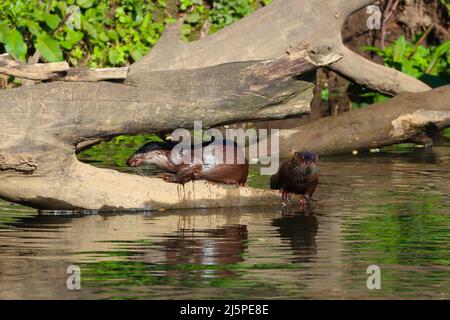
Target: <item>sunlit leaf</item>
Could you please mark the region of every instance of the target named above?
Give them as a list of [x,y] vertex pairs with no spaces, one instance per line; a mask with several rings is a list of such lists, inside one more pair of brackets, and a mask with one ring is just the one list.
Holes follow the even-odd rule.
[[56,29],[61,21],[61,18],[56,14],[47,14],[46,12],[44,19],[45,17],[45,22],[52,30]]
[[406,40],[404,36],[401,36],[396,42],[394,50],[394,56],[393,58],[394,62],[401,62],[403,56],[404,56],[407,44]]
[[1,22],[0,25],[0,41],[1,43],[5,43],[6,42],[6,38],[9,32],[9,30],[7,22]]
[[4,37],[5,43],[5,47],[6,51],[18,59],[24,61],[26,60],[26,54],[28,49],[26,45],[20,32],[15,29],[12,30],[11,29],[5,38]]
[[80,31],[75,31],[71,29],[70,30],[68,27],[66,36],[64,40],[60,42],[61,46],[65,48],[70,50],[76,44],[84,37],[84,33]]
[[49,35],[44,33],[39,36],[35,44],[36,49],[38,50],[47,61],[52,62],[62,61],[63,59],[63,54],[61,50],[61,48],[58,42]]
[[81,7],[81,8],[85,8],[86,9],[92,7],[95,2],[95,0],[77,0],[77,5]]
[[28,29],[33,35],[38,36],[42,31],[42,30],[38,22],[31,20],[27,19],[23,21],[25,25]]

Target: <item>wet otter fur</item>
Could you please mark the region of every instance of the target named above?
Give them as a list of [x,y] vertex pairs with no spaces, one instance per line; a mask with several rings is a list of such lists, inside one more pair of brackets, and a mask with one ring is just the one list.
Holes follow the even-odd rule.
[[[239,146],[234,142],[225,140],[215,141],[206,142],[199,146],[192,145],[188,151],[188,147],[182,149],[174,155],[172,151],[179,143],[173,142],[149,142],[136,151],[127,161],[127,165],[131,167],[136,167],[144,165],[153,164],[169,174],[162,177],[168,182],[184,184],[192,180],[198,180],[202,179],[225,184],[232,184],[245,185],[248,176],[249,168],[248,162]],[[231,164],[226,163],[227,154],[232,154],[235,160]],[[197,148],[201,148],[202,157],[200,159],[196,151]],[[222,159],[219,158],[220,152],[218,155],[213,151],[216,149],[221,151]]]
[[270,178],[270,185],[271,189],[279,189],[282,193],[283,201],[290,199],[292,193],[301,195],[300,200],[300,204],[303,206],[310,206],[312,196],[318,184],[319,179],[318,174],[318,166],[317,168],[318,157],[315,153],[304,151],[306,152],[295,152],[292,158],[282,163],[277,173]]

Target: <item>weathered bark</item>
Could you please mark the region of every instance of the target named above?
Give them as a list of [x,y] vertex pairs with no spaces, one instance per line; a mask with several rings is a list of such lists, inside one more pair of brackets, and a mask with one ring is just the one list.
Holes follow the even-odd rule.
[[[190,183],[184,187],[168,184],[160,179],[140,177],[92,167],[78,162],[74,154],[75,150],[115,135],[147,133],[168,130],[180,127],[192,128],[194,121],[202,120],[204,127],[225,123],[249,120],[280,118],[308,112],[316,66],[305,59],[306,51],[300,51],[272,61],[234,63],[198,69],[150,72],[139,83],[127,84],[100,82],[93,83],[79,82],[54,82],[0,92],[1,109],[0,124],[0,198],[38,208],[55,209],[100,209],[125,208],[156,209],[160,208],[247,205],[274,203],[278,198],[275,192],[217,185],[203,182]],[[318,57],[320,64],[324,61],[331,63],[339,59],[336,55]]]
[[[16,60],[8,54],[2,54],[0,57],[0,74],[10,75],[18,78],[30,80],[46,80],[61,81],[84,82],[92,82],[108,80],[126,80],[128,73],[128,67],[114,68],[70,68],[67,62],[43,63],[38,63],[26,64]],[[32,81],[34,86],[34,81]]]
[[226,28],[214,34],[193,42],[187,43],[180,40],[179,30],[180,24],[167,27],[166,32],[148,55],[130,67],[129,79],[138,79],[151,70],[170,70],[196,68],[231,62],[273,59],[284,54],[289,48],[307,44],[312,49],[328,48],[333,52],[343,54],[343,59],[329,67],[344,76],[375,90],[393,95],[403,92],[414,92],[425,91],[430,89],[426,84],[414,78],[392,69],[371,62],[345,48],[342,42],[341,29],[350,14],[374,2],[376,0],[273,0],[272,3]]
[[[293,48],[308,47],[310,52],[327,53],[342,54],[344,66],[355,61],[365,71],[363,78],[343,66],[341,73],[374,89],[392,93],[428,90],[427,86],[414,79],[382,66],[376,66],[364,59],[356,58],[343,47],[340,30],[348,15],[374,1],[326,0],[275,0],[270,5],[215,34],[192,43],[180,42],[177,26],[171,26],[151,53],[132,66],[125,84],[102,82],[56,82],[4,91],[0,95],[0,198],[40,208],[53,209],[101,209],[126,208],[155,209],[160,208],[247,205],[264,204],[278,202],[278,195],[273,192],[196,182],[182,187],[165,183],[159,179],[138,177],[92,167],[76,161],[74,152],[101,140],[121,134],[134,134],[166,131],[181,127],[191,128],[194,121],[202,120],[205,127],[221,124],[264,119],[280,119],[308,112],[312,94],[314,64],[307,62],[305,55],[299,56]],[[388,79],[380,78],[380,70],[392,74]],[[293,53],[281,59],[274,60],[289,51]],[[337,59],[323,60],[331,64]],[[378,72],[368,72],[375,67]],[[337,62],[329,67],[339,66]]]
[[43,64],[39,63],[33,64],[26,64],[22,62],[16,60],[8,54],[0,54],[0,73],[2,74],[11,75],[20,78],[24,78],[34,80],[46,80],[56,78],[60,76],[60,72],[64,72],[70,69],[68,62],[63,62],[47,63]]
[[450,85],[425,92],[413,94],[409,93],[401,94],[386,102],[334,116],[320,119],[299,127],[281,131],[280,136],[280,154],[285,157],[293,150],[307,150],[314,151],[322,155],[350,153],[354,150],[366,150],[410,140],[421,134],[430,126],[436,129],[442,129],[450,126]]

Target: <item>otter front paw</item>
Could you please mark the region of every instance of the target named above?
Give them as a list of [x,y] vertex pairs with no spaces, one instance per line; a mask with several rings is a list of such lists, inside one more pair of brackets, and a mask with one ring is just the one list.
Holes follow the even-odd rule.
[[180,183],[175,175],[165,175],[161,177],[163,178],[162,179],[167,182],[172,183]]
[[287,205],[286,204],[286,201],[289,205],[291,202],[291,193],[287,191],[283,188],[281,188],[280,191],[282,195],[282,200],[283,204]]
[[311,200],[310,198],[303,195],[299,198],[299,203],[300,207],[304,209],[307,208],[311,207]]

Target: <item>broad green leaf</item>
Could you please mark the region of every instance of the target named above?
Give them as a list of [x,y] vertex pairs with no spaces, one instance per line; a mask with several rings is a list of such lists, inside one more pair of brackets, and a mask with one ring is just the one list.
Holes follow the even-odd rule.
[[56,29],[61,21],[60,17],[56,14],[47,14],[46,12],[45,17],[45,22],[50,28],[52,30]]
[[108,42],[110,40],[108,36],[105,32],[100,32],[98,35],[100,40],[104,42]]
[[152,17],[151,18],[151,14],[146,14],[144,17],[144,18],[141,24],[140,23],[141,27],[140,25],[141,30],[144,30],[148,28],[150,22]]
[[428,73],[432,74],[435,72],[433,72],[438,62],[442,55],[443,55],[450,52],[450,41],[448,41],[438,46],[440,47],[437,47],[433,55],[429,65],[426,71]]
[[133,50],[132,52],[131,50],[131,55],[134,61],[136,61],[140,60],[143,56],[143,54],[138,50]]
[[92,7],[95,2],[95,0],[77,0],[77,5],[81,7],[82,8],[86,9]]
[[42,30],[40,26],[37,22],[32,20],[26,19],[25,21],[24,19],[24,24],[33,35],[38,36],[42,31]]
[[402,72],[403,72],[412,76],[416,78],[420,77],[422,73],[416,69],[412,61],[410,60],[404,59],[403,61],[402,68],[401,66]]
[[396,41],[394,51],[394,56],[393,58],[394,62],[401,62],[402,58],[405,53],[407,44],[406,40],[404,36],[402,36]]
[[109,62],[113,65],[116,65],[117,63],[118,57],[118,53],[116,49],[115,48],[111,48],[108,52],[108,58]]
[[7,22],[1,22],[0,25],[0,42],[5,44],[7,36],[9,32],[9,30]]
[[115,31],[111,29],[112,30],[108,30],[107,33],[108,37],[112,40],[116,41],[119,40],[119,36]]
[[189,23],[194,24],[200,21],[201,19],[201,18],[200,14],[199,14],[195,12],[194,13],[188,14],[186,18],[186,21]]
[[63,54],[60,47],[59,43],[49,35],[44,33],[39,36],[35,44],[36,49],[38,50],[47,61],[52,62],[62,61],[63,59]]
[[66,28],[67,32],[66,36],[64,40],[60,42],[60,45],[66,49],[70,50],[76,44],[84,37],[84,33],[80,31],[75,31],[69,28]]
[[94,26],[85,19],[83,19],[82,22],[82,29],[86,31],[92,38],[97,39],[98,37],[97,32]]
[[5,50],[16,58],[20,60],[25,61],[26,57],[26,54],[28,49],[25,43],[21,34],[16,29],[12,29],[14,30],[9,31],[8,35],[7,35],[5,43]]
[[446,53],[450,53],[450,40],[442,44],[436,48],[436,55],[440,57],[441,56]]

